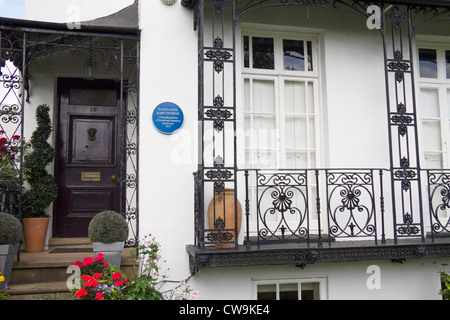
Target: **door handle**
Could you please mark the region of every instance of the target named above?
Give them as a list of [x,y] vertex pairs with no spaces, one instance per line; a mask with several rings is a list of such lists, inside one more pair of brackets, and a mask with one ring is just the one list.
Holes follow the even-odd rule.
[[117,176],[113,175],[111,177],[111,181],[115,182],[119,181],[119,178]]

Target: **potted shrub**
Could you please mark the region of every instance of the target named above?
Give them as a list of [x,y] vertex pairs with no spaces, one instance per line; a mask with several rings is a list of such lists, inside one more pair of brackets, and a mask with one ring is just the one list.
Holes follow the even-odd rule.
[[4,285],[8,285],[11,274],[14,261],[14,256],[17,252],[19,248],[20,243],[22,239],[22,226],[19,220],[11,214],[0,212],[0,270],[5,280],[0,283],[0,289],[2,289]]
[[93,249],[96,254],[103,253],[105,261],[120,268],[122,251],[123,251],[124,243],[128,237],[128,224],[123,216],[115,211],[107,210],[99,213],[91,220],[88,229],[88,235],[93,245]]
[[53,161],[54,157],[54,150],[48,142],[52,129],[49,113],[50,109],[48,105],[38,105],[36,112],[36,116],[37,126],[27,146],[27,153],[24,157],[23,169],[24,179],[29,185],[23,193],[22,202],[22,222],[24,230],[25,246],[27,252],[43,252],[49,221],[49,217],[45,211],[56,198],[58,193],[58,188],[55,179],[47,170],[47,165]]

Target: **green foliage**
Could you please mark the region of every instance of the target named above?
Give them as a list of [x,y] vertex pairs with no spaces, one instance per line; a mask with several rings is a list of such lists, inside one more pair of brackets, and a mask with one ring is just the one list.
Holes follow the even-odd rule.
[[147,237],[140,242],[137,251],[136,257],[140,267],[140,269],[137,276],[132,277],[127,289],[127,295],[129,299],[136,300],[162,300],[163,296],[160,290],[161,282],[159,270],[160,256],[159,254],[160,244],[153,239]]
[[14,210],[17,214],[18,204],[18,199],[20,191],[20,174],[19,170],[20,164],[20,157],[21,147],[24,140],[18,135],[14,135],[10,138],[3,130],[0,130],[0,188],[4,196],[3,202],[10,207],[7,209]]
[[111,210],[107,210],[97,214],[91,221],[88,228],[88,236],[92,242],[110,243],[117,242],[124,242],[128,237],[128,225],[126,221],[123,216],[116,212]]
[[[450,300],[450,276],[444,271],[442,272],[440,272],[442,283],[443,281],[444,287],[444,288],[439,291],[439,294],[443,296],[445,300]],[[448,264],[442,264],[445,266]]]
[[10,214],[6,213],[0,212],[0,245],[15,244],[21,243],[22,235],[22,226],[19,220],[15,217]]
[[38,105],[36,112],[37,127],[33,133],[28,147],[32,150],[24,156],[23,170],[24,178],[29,184],[30,188],[23,193],[22,204],[22,217],[42,217],[46,216],[45,211],[48,206],[56,199],[58,192],[58,188],[54,177],[48,173],[46,167],[53,161],[55,153],[53,148],[48,142],[52,129],[49,113],[50,109],[48,105]]

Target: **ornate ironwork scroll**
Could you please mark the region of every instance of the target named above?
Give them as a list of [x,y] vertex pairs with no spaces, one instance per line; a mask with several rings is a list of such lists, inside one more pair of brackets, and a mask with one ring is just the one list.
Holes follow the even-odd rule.
[[382,10],[384,24],[382,32],[385,60],[386,91],[389,126],[391,182],[391,188],[393,205],[394,235],[395,241],[399,237],[420,237],[424,240],[423,211],[421,193],[421,180],[419,172],[420,166],[418,143],[416,111],[416,102],[414,82],[414,72],[412,44],[411,7],[400,7],[395,5]]
[[273,240],[284,240],[307,239],[309,235],[309,218],[308,203],[307,174],[305,170],[290,172],[282,172],[258,171],[256,179],[257,187],[257,219],[258,241]]
[[335,238],[342,237],[374,237],[376,242],[376,232],[375,205],[374,179],[372,170],[358,170],[346,171],[326,170],[327,191],[328,225],[330,236]]
[[[226,188],[237,189],[236,180],[237,167],[236,162],[236,141],[235,132],[236,128],[235,109],[236,105],[235,82],[235,53],[234,24],[228,24],[227,17],[234,14],[234,0],[201,0],[196,2],[195,7],[196,26],[198,27],[199,51],[199,96],[198,100],[199,132],[199,168],[196,177],[196,221],[200,224],[197,229],[197,242],[202,245],[233,239],[237,246],[238,233],[237,226],[230,230],[224,228],[226,221],[214,221],[212,230],[205,228],[206,221],[204,203],[199,203],[200,198],[208,201],[214,198],[214,194],[223,193]],[[235,211],[237,215],[237,200],[235,196]],[[208,21],[209,28],[205,29],[205,21]],[[219,210],[214,204],[214,211]],[[204,35],[207,29],[208,36]],[[220,239],[216,238],[220,235]]]
[[446,234],[450,233],[450,171],[446,170],[427,170],[429,203],[430,217],[431,233],[433,240],[435,236],[442,234]]
[[1,43],[0,56],[0,207],[1,211],[11,213],[20,219],[21,215],[21,200],[23,180],[22,175],[23,150],[24,140],[24,111],[26,83],[22,71],[26,69],[23,58],[25,53],[22,49],[26,40],[22,37],[18,37],[15,33],[2,31],[0,29],[0,39]]

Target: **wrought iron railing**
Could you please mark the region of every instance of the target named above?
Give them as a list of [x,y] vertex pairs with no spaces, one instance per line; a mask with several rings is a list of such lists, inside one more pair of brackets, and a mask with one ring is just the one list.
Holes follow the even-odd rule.
[[[238,170],[237,177],[229,187],[236,188],[236,202],[232,197],[231,209],[234,213],[234,217],[224,216],[223,212],[225,205],[214,197],[203,193],[201,174],[195,173],[195,229],[196,245],[201,247],[212,245],[225,244],[255,246],[259,247],[266,244],[301,243],[308,246],[314,243],[320,246],[324,243],[331,244],[345,240],[371,240],[375,245],[384,244],[392,240],[395,244],[401,239],[415,239],[419,243],[427,241],[433,242],[439,237],[450,235],[450,170],[419,170],[424,186],[417,191],[422,193],[419,202],[408,196],[411,190],[398,186],[399,190],[392,189],[392,179],[397,179],[393,170],[369,168],[371,169],[317,169],[283,170],[258,169]],[[225,219],[242,219],[242,227],[235,223],[230,223]],[[239,209],[242,208],[242,216]]]

